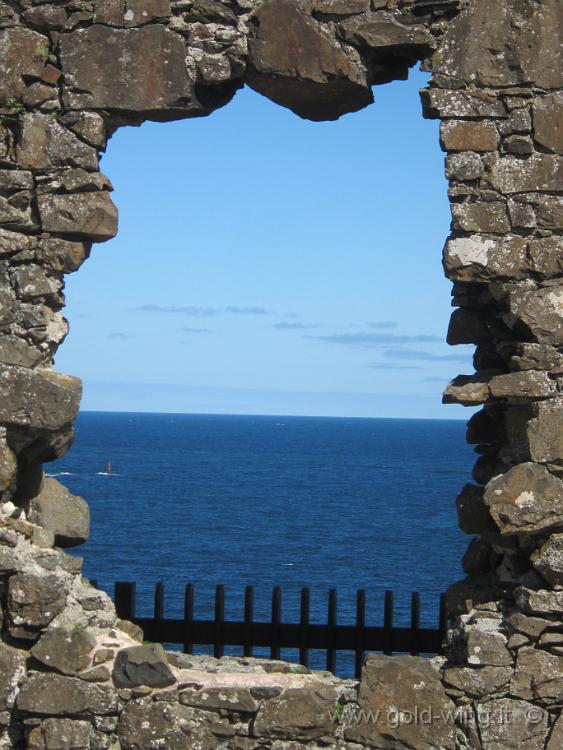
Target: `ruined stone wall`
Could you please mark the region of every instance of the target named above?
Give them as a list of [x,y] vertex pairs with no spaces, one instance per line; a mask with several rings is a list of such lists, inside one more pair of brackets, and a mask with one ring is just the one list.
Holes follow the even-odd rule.
[[[420,750],[562,750],[563,740],[563,446],[561,378],[563,373],[562,122],[561,7],[557,0],[51,0],[0,0],[0,747],[42,750],[155,750],[159,748],[312,750],[329,745],[344,749]],[[472,483],[457,498],[461,528],[473,537],[462,563],[467,578],[449,589],[450,626],[444,659],[369,656],[360,684],[272,661],[183,657],[138,644],[143,637],[131,623],[118,622],[111,600],[80,577],[80,560],[63,552],[88,538],[88,505],[43,474],[42,464],[64,454],[70,446],[82,388],[78,379],[53,371],[51,358],[69,330],[62,312],[64,276],[79,269],[95,243],[112,238],[117,230],[117,211],[110,198],[111,183],[97,168],[108,138],[121,125],[206,115],[226,104],[244,83],[301,116],[314,120],[333,119],[371,104],[372,86],[403,78],[418,60],[433,74],[429,88],[421,92],[425,117],[440,118],[453,227],[444,251],[444,270],[454,284],[449,344],[475,343],[475,374],[456,377],[445,390],[444,401],[484,406],[468,423],[468,438],[478,453]]]

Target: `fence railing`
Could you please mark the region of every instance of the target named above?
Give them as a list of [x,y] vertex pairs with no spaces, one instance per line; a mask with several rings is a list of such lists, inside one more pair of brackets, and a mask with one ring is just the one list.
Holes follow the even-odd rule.
[[268,648],[272,659],[280,659],[282,648],[299,650],[299,663],[307,667],[309,663],[309,651],[314,649],[326,651],[326,669],[336,674],[336,651],[354,651],[355,673],[359,679],[365,651],[380,651],[386,654],[400,653],[417,654],[441,654],[447,625],[444,593],[440,597],[437,628],[420,628],[420,594],[416,591],[411,594],[410,624],[407,628],[393,626],[394,596],[392,591],[386,591],[383,604],[383,626],[366,625],[366,589],[359,589],[356,594],[356,620],[354,625],[338,625],[337,590],[332,588],[328,593],[327,624],[311,623],[310,618],[310,589],[301,588],[299,623],[282,622],[282,590],[276,585],[272,592],[271,616],[269,622],[254,621],[254,587],[246,586],[244,590],[244,620],[225,620],[225,587],[220,583],[215,590],[215,610],[213,620],[199,620],[194,617],[194,588],[191,583],[186,586],[184,594],[184,615],[182,619],[164,617],[164,583],[160,582],[155,585],[153,617],[139,617],[136,613],[136,583],[119,581],[115,585],[114,596],[117,613],[122,620],[131,620],[143,630],[146,639],[152,642],[182,644],[185,655],[193,653],[194,646],[213,646],[213,655],[218,658],[224,655],[225,646],[241,646],[243,656],[253,656],[254,648]]
[[273,587],[270,618],[267,622],[254,620],[254,588],[248,585],[244,591],[244,614],[242,622],[225,618],[225,586],[217,585],[215,592],[214,618],[210,620],[196,619],[194,615],[194,587],[189,583],[185,588],[183,617],[179,619],[167,618],[164,614],[164,584],[160,582],[155,585],[153,617],[139,617],[136,613],[136,584],[132,582],[116,582],[114,592],[116,609],[119,617],[133,622],[142,628],[145,639],[153,642],[182,644],[184,653],[192,654],[194,645],[212,646],[214,657],[222,657],[226,646],[242,647],[242,656],[252,656],[254,648],[263,647],[269,649],[271,659],[281,659],[281,649],[298,649],[299,663],[308,667],[310,650],[322,650],[326,652],[326,670],[336,673],[336,651],[350,651],[354,653],[355,673],[359,678],[365,651],[377,651],[385,653],[434,654],[441,653],[447,624],[445,596],[441,595],[438,616],[438,627],[434,629],[420,627],[420,593],[412,592],[409,627],[395,627],[393,623],[394,609],[394,596],[392,591],[385,591],[382,627],[366,624],[366,593],[364,589],[357,590],[355,624],[338,624],[337,591],[332,588],[328,593],[326,624],[311,623],[310,618],[310,588],[301,588],[299,622],[287,623],[282,620],[282,592],[279,586]]

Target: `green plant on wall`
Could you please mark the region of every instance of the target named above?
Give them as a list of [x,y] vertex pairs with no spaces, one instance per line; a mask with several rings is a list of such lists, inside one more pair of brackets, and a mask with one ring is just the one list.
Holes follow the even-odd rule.
[[45,60],[48,58],[50,51],[48,43],[41,43],[36,46],[35,55],[41,59]]
[[14,110],[20,114],[26,112],[26,107],[22,97],[22,95],[11,97],[5,100],[4,105],[7,109]]

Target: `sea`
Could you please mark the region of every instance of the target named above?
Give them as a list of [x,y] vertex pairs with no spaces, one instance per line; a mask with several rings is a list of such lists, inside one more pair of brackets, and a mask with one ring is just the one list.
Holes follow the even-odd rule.
[[[311,622],[326,622],[328,589],[338,589],[338,623],[354,623],[356,590],[366,589],[367,625],[382,624],[384,591],[394,591],[394,625],[408,625],[411,591],[421,592],[421,625],[437,628],[440,593],[463,576],[459,562],[469,540],[458,528],[454,498],[469,479],[475,456],[465,441],[464,421],[355,418],[82,412],[77,419],[75,444],[64,458],[47,465],[46,471],[89,502],[92,517],[90,541],[72,552],[84,557],[84,574],[111,595],[115,581],[134,581],[137,585],[137,615],[151,617],[155,583],[165,582],[165,616],[180,617],[183,610],[184,585],[194,584],[196,618],[212,619],[216,584],[226,585],[226,619],[242,618],[244,586],[255,586],[255,619],[269,619],[273,586],[282,586],[282,620],[298,621],[300,588],[311,588]],[[323,667],[323,655],[312,653],[312,666]],[[345,654],[342,671],[353,666]]]

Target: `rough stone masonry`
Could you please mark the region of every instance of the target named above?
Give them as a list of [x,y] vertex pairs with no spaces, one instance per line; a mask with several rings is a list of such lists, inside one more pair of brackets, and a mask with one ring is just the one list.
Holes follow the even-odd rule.
[[[555,0],[0,0],[0,747],[40,750],[177,750],[317,750],[321,748],[395,750],[561,750],[563,746],[563,383],[562,124],[561,4]],[[475,373],[458,376],[445,388],[444,401],[483,406],[469,421],[467,436],[478,454],[473,480],[457,497],[460,525],[472,538],[462,564],[467,577],[449,590],[450,625],[444,658],[368,656],[360,684],[273,661],[184,657],[140,644],[142,636],[131,623],[118,621],[111,600],[80,576],[80,560],[63,552],[88,538],[88,505],[44,474],[42,465],[68,451],[82,391],[79,379],[53,371],[51,358],[69,330],[62,312],[64,276],[79,269],[95,243],[110,239],[117,232],[117,211],[110,197],[112,186],[97,166],[108,139],[119,126],[206,115],[227,103],[244,84],[310,120],[335,119],[372,103],[372,85],[403,78],[419,60],[432,75],[429,87],[421,92],[424,117],[439,118],[453,224],[443,254],[445,273],[452,281],[454,310],[447,336],[450,344],[475,344]]]

